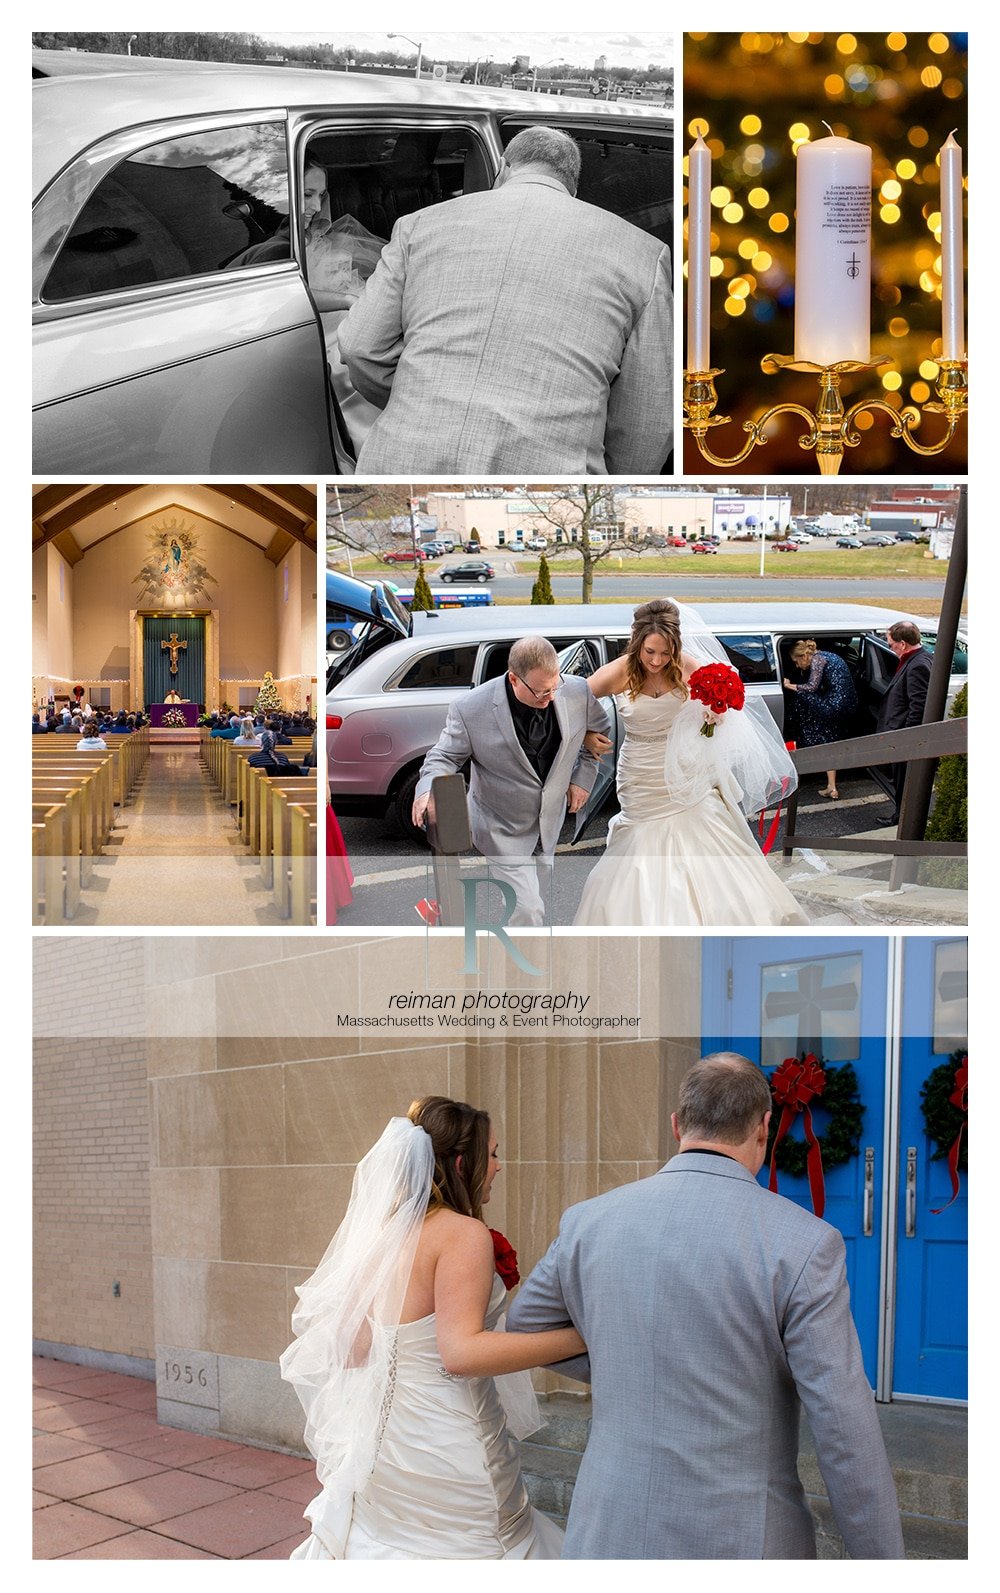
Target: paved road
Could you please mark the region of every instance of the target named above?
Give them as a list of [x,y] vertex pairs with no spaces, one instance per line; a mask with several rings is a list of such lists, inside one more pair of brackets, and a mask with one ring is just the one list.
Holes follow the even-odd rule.
[[[417,926],[416,902],[435,895],[429,851],[417,844],[399,837],[391,820],[338,815],[355,878],[354,902],[337,917],[340,928],[367,926]],[[889,807],[887,799],[867,775],[840,779],[841,798],[836,804],[819,796],[817,788],[826,778],[806,777],[799,808],[800,831],[815,836],[818,844],[826,836],[855,833],[875,827],[875,815]],[[603,850],[608,823],[615,810],[613,798],[588,828],[579,846],[570,846],[568,827],[556,857],[551,919],[555,925],[571,925],[588,874]]]
[[[659,574],[603,576],[594,579],[594,602],[615,602],[648,598],[652,582],[680,600],[713,601],[767,596],[782,600],[813,599],[881,602],[919,597],[934,599],[943,595],[944,581],[903,578],[860,579],[758,577],[718,577],[684,574],[679,570]],[[534,578],[514,573],[514,566],[495,559],[496,578],[490,585],[495,597],[529,602]],[[581,586],[580,577],[552,576],[553,595],[558,599],[579,600]]]

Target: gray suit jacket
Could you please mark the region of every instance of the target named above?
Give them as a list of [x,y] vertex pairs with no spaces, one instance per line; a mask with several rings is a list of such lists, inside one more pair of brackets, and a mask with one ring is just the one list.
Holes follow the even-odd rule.
[[[895,1490],[849,1307],[843,1239],[833,1227],[758,1185],[748,1170],[731,1158],[693,1152],[675,1156],[658,1174],[569,1209],[556,1241],[522,1287],[508,1315],[508,1330],[527,1332],[572,1321],[588,1344],[594,1422],[572,1501],[564,1557],[585,1559],[783,1559],[816,1557],[813,1521],[797,1472],[800,1400],[806,1411],[837,1524],[852,1558],[903,1558],[902,1536]],[[586,1359],[559,1365],[570,1375],[587,1377]]]
[[504,675],[452,701],[441,737],[425,756],[415,794],[427,792],[435,776],[456,773],[471,760],[468,806],[474,846],[486,857],[530,858],[538,845],[545,856],[553,854],[564,817],[569,784],[592,790],[599,761],[582,747],[583,737],[590,729],[609,734],[609,718],[581,677],[567,677],[547,711],[555,713],[563,739],[543,787],[518,741],[506,695]]
[[469,195],[410,214],[399,221],[372,277],[339,328],[340,351],[356,389],[383,411],[367,436],[356,463],[360,474],[460,473],[659,474],[670,450],[672,407],[672,331],[669,252],[664,245],[623,219],[571,197],[556,178],[516,171],[499,190]]

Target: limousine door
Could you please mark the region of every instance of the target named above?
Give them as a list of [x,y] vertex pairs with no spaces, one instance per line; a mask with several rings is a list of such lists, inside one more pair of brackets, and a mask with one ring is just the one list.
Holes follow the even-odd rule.
[[[612,749],[600,759],[596,779],[587,803],[576,814],[572,844],[580,841],[590,821],[601,809],[614,781],[622,733],[619,715],[613,697],[607,696],[600,699],[601,705],[606,711],[611,722]],[[573,675],[589,677],[601,666],[602,661],[594,642],[583,640],[558,653],[560,673],[565,677]]]

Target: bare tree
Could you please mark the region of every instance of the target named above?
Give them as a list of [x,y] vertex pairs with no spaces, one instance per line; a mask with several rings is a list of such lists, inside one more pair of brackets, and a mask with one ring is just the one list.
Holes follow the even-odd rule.
[[581,602],[593,602],[594,572],[598,565],[612,553],[637,552],[652,544],[648,536],[628,535],[625,522],[625,502],[629,489],[615,487],[609,483],[593,484],[584,482],[543,495],[529,496],[534,514],[554,530],[555,540],[546,553],[549,560],[577,558],[582,562]]

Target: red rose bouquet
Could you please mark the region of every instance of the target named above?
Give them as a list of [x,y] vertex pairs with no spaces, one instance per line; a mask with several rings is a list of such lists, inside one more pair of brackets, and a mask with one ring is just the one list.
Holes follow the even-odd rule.
[[727,664],[715,663],[699,667],[688,680],[689,695],[693,699],[702,703],[707,709],[700,733],[707,737],[713,736],[717,724],[729,709],[742,710],[745,700],[744,686],[737,671]]
[[516,1252],[504,1235],[496,1230],[489,1230],[493,1242],[495,1262],[495,1270],[508,1290],[516,1286],[520,1281],[517,1256]]

